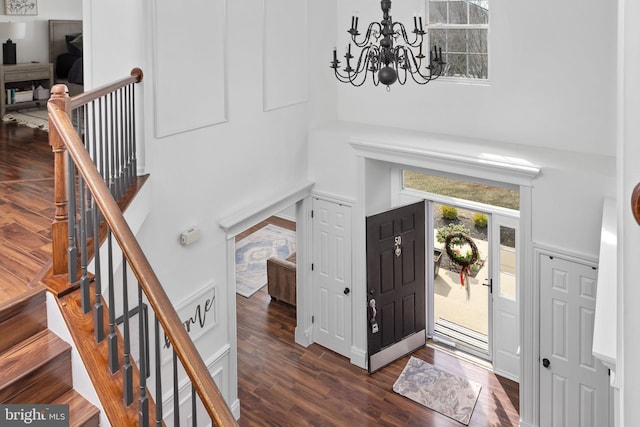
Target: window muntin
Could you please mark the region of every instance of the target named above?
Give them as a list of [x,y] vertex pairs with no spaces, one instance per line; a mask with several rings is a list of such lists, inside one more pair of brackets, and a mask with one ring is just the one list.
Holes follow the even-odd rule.
[[444,76],[473,79],[488,79],[488,51],[489,7],[488,0],[429,0],[429,12],[428,27],[431,45],[441,46],[444,59],[449,64],[448,71]]

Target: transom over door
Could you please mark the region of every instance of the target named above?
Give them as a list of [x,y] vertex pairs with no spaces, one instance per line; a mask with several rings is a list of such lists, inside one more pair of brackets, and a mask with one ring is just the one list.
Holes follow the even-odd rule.
[[367,284],[368,366],[369,372],[373,372],[425,344],[425,326],[426,320],[425,305],[425,201],[417,203],[368,217],[366,221],[367,237]]

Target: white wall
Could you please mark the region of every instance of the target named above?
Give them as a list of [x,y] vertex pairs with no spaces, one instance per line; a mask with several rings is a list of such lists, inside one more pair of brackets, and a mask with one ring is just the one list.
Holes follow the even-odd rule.
[[620,0],[620,26],[621,81],[619,86],[620,108],[618,158],[618,259],[622,260],[618,272],[619,281],[618,298],[618,373],[623,378],[617,380],[623,389],[621,396],[623,418],[618,426],[634,426],[640,416],[640,388],[636,386],[640,375],[640,368],[637,361],[640,356],[640,343],[637,337],[637,327],[640,323],[640,311],[638,307],[640,299],[640,290],[638,283],[637,264],[640,257],[640,228],[633,218],[629,203],[632,190],[640,180],[640,169],[637,162],[640,157],[640,127],[637,118],[640,113],[640,87],[637,76],[640,71],[640,59],[637,53],[640,48],[640,29],[638,25],[640,18],[640,6],[638,2]]
[[314,190],[350,199],[358,198],[358,178],[357,159],[349,141],[353,138],[399,146],[472,157],[487,155],[523,160],[540,168],[541,172],[533,183],[532,225],[533,241],[538,244],[563,249],[590,257],[597,257],[599,248],[599,233],[601,222],[601,205],[605,195],[613,196],[615,191],[615,157],[605,156],[500,143],[484,140],[472,140],[455,136],[444,136],[377,126],[342,122],[335,125],[317,129],[311,132],[309,152],[310,159],[309,166],[311,179],[316,182]]
[[[197,108],[205,109],[221,102],[226,102],[226,122],[173,134],[156,136],[155,113],[159,107],[165,116],[170,109],[193,108],[194,104],[175,99],[169,104],[156,96],[154,84],[160,68],[154,68],[157,58],[153,51],[165,53],[153,31],[156,25],[154,10],[147,2],[123,0],[108,2],[86,0],[85,16],[91,21],[91,57],[88,80],[95,86],[125,75],[135,66],[141,66],[145,74],[141,99],[144,103],[144,152],[146,168],[152,182],[152,211],[138,236],[169,297],[177,303],[210,283],[216,284],[217,315],[218,324],[195,342],[206,361],[223,350],[222,376],[231,383],[226,397],[232,405],[237,397],[235,378],[235,348],[230,355],[223,352],[234,341],[235,330],[230,330],[228,319],[234,307],[226,303],[235,297],[234,284],[228,283],[226,275],[227,258],[225,234],[219,226],[220,220],[262,200],[266,201],[307,177],[307,131],[310,119],[309,101],[263,112],[263,29],[262,0],[226,1],[226,54],[219,57],[226,69],[226,96],[195,99]],[[213,83],[204,79],[194,80],[187,65],[178,79],[169,83],[185,87],[189,96]],[[201,240],[187,247],[178,244],[179,232],[197,225],[202,233]],[[174,19],[173,30],[189,38],[191,20]],[[325,8],[320,0],[309,0],[308,14],[326,15]],[[311,61],[306,48],[289,53],[298,61]],[[270,24],[286,29],[289,16],[281,16]],[[201,13],[207,13],[210,7],[207,2],[196,2]],[[321,41],[313,37],[309,42],[311,48]],[[194,63],[192,56],[183,60],[187,64]],[[175,61],[180,64],[180,52],[176,52]],[[295,69],[287,68],[283,73],[296,73]]]
[[[337,106],[341,120],[372,124],[385,124],[389,126],[430,132],[473,137],[533,146],[559,148],[574,151],[614,155],[615,97],[615,82],[616,8],[607,2],[571,0],[560,2],[549,0],[530,2],[515,2],[507,0],[490,0],[490,83],[486,85],[457,84],[440,80],[421,86],[409,84],[404,86],[394,85],[389,93],[382,87],[364,86],[359,89],[340,83]],[[337,2],[338,24],[335,42],[340,50],[346,46],[351,13],[359,11],[361,28],[374,19],[379,20],[381,16],[379,3],[368,0],[346,0]],[[413,13],[425,9],[423,0],[393,1],[391,13],[395,21],[412,23]],[[329,61],[330,52],[318,52]]]
[[[4,15],[0,16],[0,22],[26,22],[26,34],[25,39],[13,41],[17,44],[16,49],[17,62],[21,63],[34,61],[41,62],[49,62],[48,41],[49,36],[48,29],[48,20],[53,19],[82,19],[82,0],[60,0],[52,1],[42,0],[38,2],[38,14],[34,16],[14,16]],[[4,4],[2,2],[0,11],[4,14]]]

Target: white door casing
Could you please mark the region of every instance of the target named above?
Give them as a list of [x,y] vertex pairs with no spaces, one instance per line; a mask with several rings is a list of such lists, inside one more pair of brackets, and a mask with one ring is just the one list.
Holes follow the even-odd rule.
[[352,320],[351,309],[352,300],[351,293],[352,282],[351,273],[351,230],[351,207],[317,198],[313,198],[313,269],[312,273],[313,293],[313,299],[312,308],[314,320],[313,327],[313,336],[315,342],[346,357],[350,357],[351,347],[351,324]]
[[607,370],[601,362],[592,355],[592,345],[596,295],[596,285],[597,271],[593,266],[541,253],[539,266],[540,291],[540,425],[555,427],[569,426],[594,427],[607,426],[609,421],[609,392]]
[[[520,355],[519,313],[518,258],[517,253],[519,242],[519,219],[496,214],[492,214],[491,219],[491,231],[490,235],[491,255],[492,305],[493,318],[492,323],[493,366],[496,373],[518,382],[520,381]],[[505,246],[501,240],[501,228],[515,231],[515,248]]]

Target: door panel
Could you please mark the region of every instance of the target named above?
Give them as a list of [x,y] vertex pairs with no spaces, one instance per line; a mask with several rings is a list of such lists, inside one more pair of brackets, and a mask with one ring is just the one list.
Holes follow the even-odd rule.
[[315,342],[344,356],[349,357],[351,350],[351,220],[351,211],[350,207],[320,199],[314,199],[313,204],[313,252],[314,266],[312,275],[314,292],[314,316],[313,333]]
[[608,425],[609,411],[609,392],[607,370],[592,354],[592,342],[594,319],[597,271],[590,266],[550,256],[542,255],[540,259],[541,320],[540,325],[540,356],[542,364],[540,376],[540,410],[541,424],[557,427],[574,425],[585,426],[601,426]]
[[425,344],[425,202],[420,202],[415,204],[402,207],[367,218],[367,245],[368,335],[369,373],[376,370],[420,346]]

